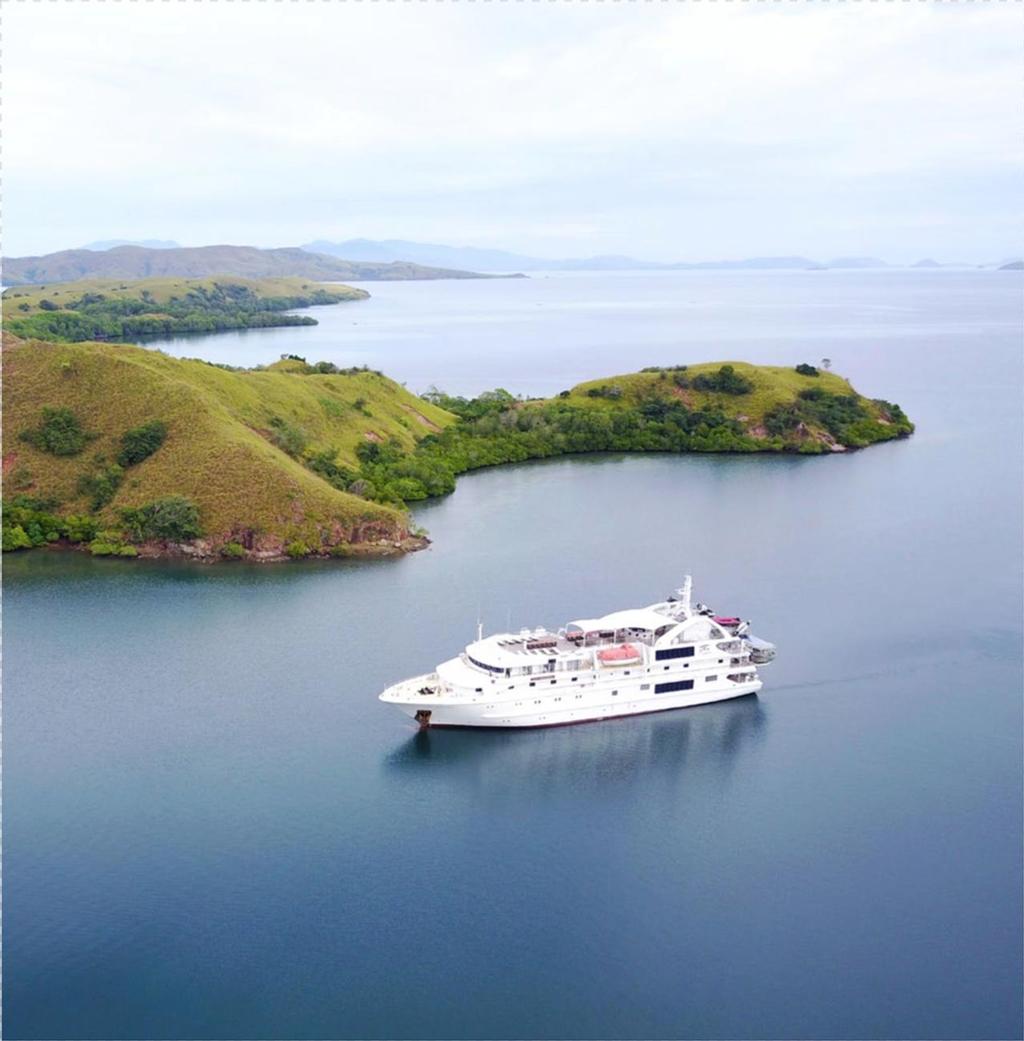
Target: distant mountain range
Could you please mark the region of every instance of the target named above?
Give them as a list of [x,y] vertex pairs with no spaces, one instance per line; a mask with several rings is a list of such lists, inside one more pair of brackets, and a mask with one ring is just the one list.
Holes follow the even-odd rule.
[[[74,281],[83,278],[139,279],[158,276],[200,278],[221,275],[254,278],[296,276],[321,281],[358,281],[478,278],[534,271],[713,270],[771,270],[882,269],[894,266],[876,257],[837,257],[823,263],[801,256],[769,256],[734,260],[665,263],[612,254],[564,259],[540,258],[502,250],[390,240],[352,239],[340,242],[318,240],[299,247],[266,249],[225,245],[184,248],[168,240],[146,240],[142,245],[115,240],[93,242],[84,247],[35,257],[3,258],[3,285]],[[917,269],[968,267],[1016,267],[1015,259],[985,265],[947,264],[927,258],[910,265]]]
[[734,261],[684,262],[671,263],[642,260],[622,255],[602,255],[580,258],[557,259],[537,257],[501,250],[422,243],[405,240],[387,240],[351,239],[340,242],[319,240],[303,245],[303,249],[357,261],[391,262],[401,260],[425,264],[463,267],[486,272],[516,272],[550,270],[605,270],[768,269],[810,269],[823,267],[820,263],[804,257],[795,256],[754,258]]
[[438,279],[491,277],[462,270],[452,270],[402,261],[376,262],[349,261],[296,248],[260,249],[255,247],[222,245],[191,248],[172,247],[156,249],[125,244],[103,251],[80,249],[63,251],[42,256],[3,259],[2,276],[4,285],[56,283],[88,278],[138,279],[159,276],[198,278],[221,275],[255,278],[295,276],[321,281],[360,281]]
[[[611,270],[821,270],[826,268],[845,269],[879,269],[895,266],[875,257],[839,257],[823,262],[802,256],[771,256],[732,260],[692,262],[669,262],[649,261],[621,255],[602,255],[580,258],[543,258],[502,250],[423,243],[405,240],[375,240],[357,238],[338,242],[319,240],[305,244],[303,249],[356,261],[392,262],[402,260],[424,264],[463,268],[486,272],[514,272],[568,270],[590,271]],[[970,267],[966,264],[941,264],[929,258],[912,265],[917,268]]]

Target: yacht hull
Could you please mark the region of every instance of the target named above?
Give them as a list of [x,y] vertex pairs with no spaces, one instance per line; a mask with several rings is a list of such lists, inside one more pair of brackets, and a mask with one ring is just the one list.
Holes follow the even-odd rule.
[[595,697],[593,704],[566,702],[563,695],[557,703],[552,696],[539,706],[515,707],[514,703],[504,704],[448,704],[422,697],[399,700],[400,696],[387,691],[381,700],[391,704],[421,727],[467,728],[472,727],[506,728],[539,728],[570,725],[680,709],[756,694],[763,687],[760,679],[744,683],[732,683],[717,690],[691,691],[679,694],[629,697],[625,690],[616,696]]

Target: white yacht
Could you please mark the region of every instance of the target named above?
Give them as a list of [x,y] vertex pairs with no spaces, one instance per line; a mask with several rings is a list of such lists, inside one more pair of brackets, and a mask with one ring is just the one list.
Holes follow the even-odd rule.
[[478,637],[461,655],[437,666],[436,671],[392,685],[379,696],[424,726],[535,727],[562,725],[686,707],[752,694],[762,689],[757,666],[775,659],[775,646],[751,635],[749,621],[720,616],[701,603],[691,605],[691,578],[687,575],[681,588],[664,601],[641,608],[618,611],[600,618],[575,620],[553,633],[543,628],[483,637],[478,626]]

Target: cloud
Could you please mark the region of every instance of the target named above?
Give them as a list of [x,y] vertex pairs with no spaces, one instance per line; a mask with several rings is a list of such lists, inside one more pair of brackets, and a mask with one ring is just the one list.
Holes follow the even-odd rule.
[[434,238],[552,253],[626,252],[667,258],[769,252],[953,253],[983,259],[1012,252],[1020,231],[1022,142],[1019,102],[1021,5],[500,4],[17,4],[5,11],[5,157],[7,253],[43,251],[102,237],[170,237],[196,243],[226,241],[283,244],[330,236]]

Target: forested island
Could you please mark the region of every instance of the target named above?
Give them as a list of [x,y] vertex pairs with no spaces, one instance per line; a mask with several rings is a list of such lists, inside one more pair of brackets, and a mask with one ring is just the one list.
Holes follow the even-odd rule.
[[222,276],[206,279],[152,278],[127,282],[98,279],[48,285],[8,288],[3,295],[4,328],[15,335],[54,341],[112,340],[266,327],[317,325],[313,316],[285,313],[295,309],[369,298],[367,291],[343,285],[323,286],[296,278],[270,278],[254,280]]
[[789,369],[734,362],[657,368],[580,384],[548,399],[523,400],[499,389],[468,400],[434,389],[418,397],[378,372],[289,357],[265,368],[237,369],[120,344],[29,340],[8,336],[4,344],[4,550],[54,545],[79,547],[100,556],[184,556],[202,560],[276,560],[402,552],[427,542],[411,523],[406,504],[453,491],[458,474],[481,467],[585,452],[782,452],[823,455],[909,435],[914,427],[898,405],[861,396],[842,377],[806,364]]

